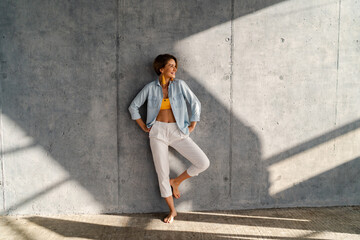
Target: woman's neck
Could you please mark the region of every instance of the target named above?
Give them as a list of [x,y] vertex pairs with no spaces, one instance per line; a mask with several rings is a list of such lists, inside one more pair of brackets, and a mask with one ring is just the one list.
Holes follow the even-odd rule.
[[165,76],[165,83],[163,86],[163,78],[161,75],[159,78],[160,85],[165,88],[166,87],[169,85],[170,79],[171,78],[166,78]]

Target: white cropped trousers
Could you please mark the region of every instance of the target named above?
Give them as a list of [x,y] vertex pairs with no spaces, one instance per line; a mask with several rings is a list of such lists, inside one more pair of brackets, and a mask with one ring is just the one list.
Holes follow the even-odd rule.
[[181,132],[175,123],[167,123],[156,121],[152,127],[149,134],[151,151],[152,151],[153,159],[158,179],[160,189],[161,197],[165,198],[171,196],[172,192],[169,180],[170,180],[169,176],[170,168],[169,169],[168,150],[170,145],[193,164],[187,169],[187,173],[191,176],[196,176],[208,168],[210,164],[209,160],[205,154],[189,136]]

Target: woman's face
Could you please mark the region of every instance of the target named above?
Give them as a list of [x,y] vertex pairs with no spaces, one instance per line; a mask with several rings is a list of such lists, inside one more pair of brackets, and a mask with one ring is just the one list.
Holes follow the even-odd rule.
[[160,69],[160,71],[164,76],[166,78],[175,78],[175,75],[177,71],[176,63],[174,59],[170,59],[167,63],[164,68]]

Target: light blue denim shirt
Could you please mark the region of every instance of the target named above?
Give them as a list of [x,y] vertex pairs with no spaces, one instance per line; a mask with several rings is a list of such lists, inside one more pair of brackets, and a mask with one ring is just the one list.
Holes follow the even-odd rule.
[[[179,79],[174,79],[174,81],[170,81],[168,89],[168,95],[170,102],[171,108],[175,118],[177,125],[181,131],[185,134],[189,133],[188,127],[192,121],[200,121],[201,103],[195,95],[184,81]],[[149,129],[155,122],[160,109],[163,97],[162,88],[158,80],[149,83],[139,92],[130,105],[128,109],[129,109],[132,119],[135,120],[141,118],[139,113],[139,109],[144,103],[147,99],[147,116],[146,125]],[[187,106],[185,100],[190,104],[191,110],[191,117],[190,122],[188,115]]]

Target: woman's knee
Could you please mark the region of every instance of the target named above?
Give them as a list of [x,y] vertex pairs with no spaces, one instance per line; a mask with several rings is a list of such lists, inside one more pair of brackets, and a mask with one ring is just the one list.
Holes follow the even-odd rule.
[[210,163],[210,162],[208,158],[206,157],[205,156],[199,165],[198,168],[202,170],[200,171],[205,171],[208,167],[209,169]]

